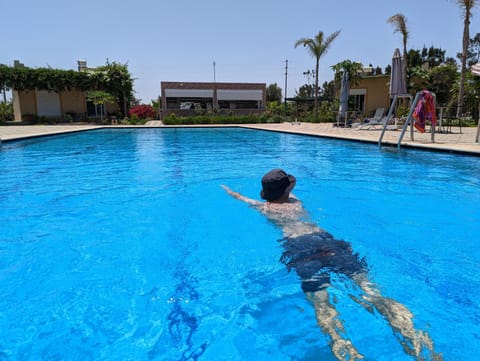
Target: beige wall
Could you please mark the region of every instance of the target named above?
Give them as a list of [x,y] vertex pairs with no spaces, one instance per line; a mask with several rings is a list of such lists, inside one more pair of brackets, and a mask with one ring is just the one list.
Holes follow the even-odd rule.
[[383,75],[381,76],[377,76],[362,78],[357,85],[351,87],[351,89],[365,89],[365,112],[367,116],[374,112],[378,108],[383,107],[388,110],[389,104],[389,93],[388,84],[390,79],[389,75]]
[[33,116],[37,114],[36,103],[36,98],[35,91],[12,91],[12,97],[14,108],[14,118],[16,121],[27,120],[32,120],[30,119],[26,119],[29,115]]
[[86,101],[84,93],[80,91],[76,90],[66,91],[60,93],[60,100],[62,112],[63,114],[70,113],[83,114],[87,112],[86,105]]

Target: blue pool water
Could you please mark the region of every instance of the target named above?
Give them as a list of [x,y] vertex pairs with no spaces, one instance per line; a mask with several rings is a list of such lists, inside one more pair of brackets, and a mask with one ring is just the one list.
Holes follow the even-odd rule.
[[[334,360],[326,340],[316,324],[313,308],[301,290],[299,278],[281,263],[281,232],[254,210],[227,195],[220,185],[225,184],[251,198],[258,198],[261,175],[272,168],[281,167],[298,177],[294,193],[303,200],[314,221],[338,238],[346,240],[368,262],[369,274],[382,293],[404,304],[414,315],[415,327],[428,332],[445,360],[477,360],[480,353],[480,245],[480,158],[418,151],[380,151],[373,145],[275,133],[236,129],[125,129],[96,131],[7,143],[0,148],[0,360]],[[360,307],[349,297],[357,291],[347,282],[337,282],[331,291],[349,337],[367,360],[410,360],[383,318]]]

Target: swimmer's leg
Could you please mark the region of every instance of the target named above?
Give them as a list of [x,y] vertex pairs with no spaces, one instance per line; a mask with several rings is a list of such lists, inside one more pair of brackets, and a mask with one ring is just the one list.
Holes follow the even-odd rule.
[[386,318],[392,328],[404,350],[408,354],[415,357],[416,360],[423,360],[422,355],[422,351],[425,347],[432,355],[432,359],[440,361],[443,360],[441,355],[434,352],[433,342],[427,332],[416,330],[413,323],[413,314],[402,304],[390,298],[382,296],[380,290],[371,282],[367,278],[365,274],[353,276],[355,281],[363,291],[362,300],[355,300],[360,304],[365,307],[368,311],[372,312],[372,306],[384,317]]
[[364,358],[356,349],[352,344],[351,341],[343,337],[344,327],[338,317],[338,312],[330,302],[328,293],[326,289],[322,289],[314,292],[305,292],[306,296],[313,303],[315,310],[317,323],[321,329],[330,339],[329,343],[332,351],[336,358],[341,361],[346,360],[360,360]]

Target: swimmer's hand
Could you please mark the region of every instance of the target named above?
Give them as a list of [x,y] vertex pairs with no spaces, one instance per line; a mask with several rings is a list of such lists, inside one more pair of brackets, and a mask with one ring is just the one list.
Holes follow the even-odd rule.
[[225,185],[221,185],[222,188],[229,194],[235,198],[240,199],[242,198],[240,197],[242,197],[240,193],[232,191],[229,187]]

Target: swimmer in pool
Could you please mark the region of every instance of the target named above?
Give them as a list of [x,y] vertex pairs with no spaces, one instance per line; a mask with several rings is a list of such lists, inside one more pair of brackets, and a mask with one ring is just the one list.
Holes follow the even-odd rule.
[[327,335],[332,352],[338,360],[363,360],[363,356],[346,336],[345,331],[338,312],[330,300],[328,292],[330,285],[330,275],[334,273],[348,277],[363,291],[361,298],[350,296],[372,314],[376,309],[389,323],[406,353],[418,360],[424,360],[425,352],[430,353],[431,360],[443,360],[442,356],[433,351],[433,343],[426,332],[415,330],[413,323],[413,315],[405,306],[394,300],[383,296],[373,283],[368,280],[366,261],[353,252],[349,243],[335,238],[327,232],[310,221],[301,201],[291,193],[296,184],[296,178],[280,169],[274,169],[265,174],[262,179],[262,189],[260,195],[264,202],[248,198],[222,184],[228,194],[248,204],[260,212],[283,231],[282,245],[284,249],[280,261],[286,265],[288,270],[294,269],[301,280],[301,287],[307,298],[314,305],[317,322],[322,331]]

